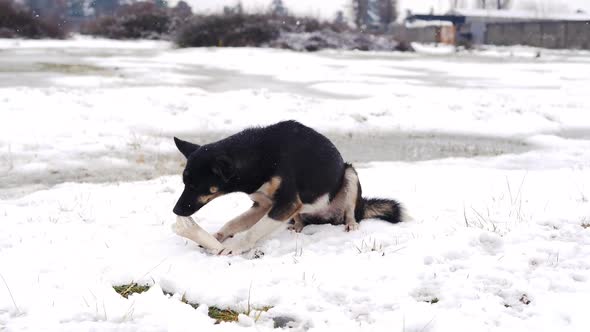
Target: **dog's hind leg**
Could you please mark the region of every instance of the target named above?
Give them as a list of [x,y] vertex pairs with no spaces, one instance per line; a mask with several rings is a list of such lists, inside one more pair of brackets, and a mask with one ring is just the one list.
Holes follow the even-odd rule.
[[249,229],[266,215],[272,207],[272,200],[264,194],[260,192],[257,192],[250,195],[250,198],[254,201],[254,205],[250,209],[226,223],[214,236],[218,241],[222,242],[235,234]]
[[352,165],[348,164],[347,165],[344,176],[344,179],[342,187],[339,193],[337,194],[339,199],[342,199],[344,213],[345,229],[347,232],[357,230],[359,225],[355,217],[355,210],[357,202],[357,198],[361,195],[360,188],[360,183],[357,174]]
[[294,230],[295,232],[300,233],[305,226],[305,224],[300,214],[298,212],[293,218],[294,224],[289,227],[290,230]]

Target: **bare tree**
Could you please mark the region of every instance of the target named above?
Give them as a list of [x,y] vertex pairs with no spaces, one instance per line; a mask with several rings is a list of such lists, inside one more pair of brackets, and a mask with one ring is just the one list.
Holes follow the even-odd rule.
[[498,10],[507,9],[509,8],[511,4],[511,0],[497,0],[497,8]]
[[397,0],[385,0],[383,1],[379,1],[379,5],[380,21],[383,25],[388,25],[396,20],[398,15],[397,8]]
[[26,6],[30,9],[33,14],[39,17],[50,17],[56,19],[63,18],[67,12],[68,4],[66,0],[25,0],[24,2]]
[[187,18],[193,15],[191,6],[185,1],[180,0],[176,5],[176,6],[171,9],[171,11],[174,15],[175,16],[183,18]]
[[113,14],[117,9],[120,5],[120,1],[118,0],[91,0],[90,3],[90,7],[94,9],[95,13],[96,16],[109,15]]
[[154,3],[158,6],[162,8],[167,8],[168,6],[168,0],[154,0]]
[[383,28],[396,20],[398,15],[397,6],[397,0],[352,0],[352,6],[354,21],[357,26],[361,28],[369,26],[374,28],[376,27]]
[[352,0],[351,3],[352,10],[354,22],[358,28],[362,28],[365,24],[365,14],[367,10],[367,6],[368,2],[367,0]]
[[271,4],[271,13],[278,16],[284,16],[288,14],[288,12],[282,1],[283,0],[273,0]]
[[85,0],[68,0],[67,2],[67,6],[68,16],[71,17],[83,17],[86,15],[85,6]]
[[491,8],[500,10],[507,9],[510,7],[512,1],[510,0],[479,0],[478,3],[478,7],[484,9],[486,9]]

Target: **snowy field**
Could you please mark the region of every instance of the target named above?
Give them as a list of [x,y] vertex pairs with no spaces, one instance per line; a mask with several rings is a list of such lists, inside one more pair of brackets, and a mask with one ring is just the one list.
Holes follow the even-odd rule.
[[[337,52],[305,53],[259,49],[175,49],[165,43],[77,39],[72,41],[0,41],[0,331],[266,331],[282,321],[295,331],[587,331],[590,321],[586,306],[590,288],[590,52],[544,51],[527,48],[494,48],[470,53],[417,45],[417,54]],[[378,220],[363,220],[359,232],[345,233],[342,226],[307,226],[300,235],[284,229],[260,242],[257,251],[234,257],[215,257],[171,232],[172,208],[181,190],[182,159],[171,140],[173,135],[203,143],[251,126],[267,124],[293,118],[328,135],[358,169],[365,195],[399,199],[414,219],[394,226]],[[235,194],[217,199],[196,214],[201,226],[212,232],[250,205],[245,195]],[[216,324],[207,314],[208,306],[246,312],[251,308],[272,307],[267,312],[252,310],[237,322]],[[123,299],[111,286],[133,283],[153,285],[149,291]]]

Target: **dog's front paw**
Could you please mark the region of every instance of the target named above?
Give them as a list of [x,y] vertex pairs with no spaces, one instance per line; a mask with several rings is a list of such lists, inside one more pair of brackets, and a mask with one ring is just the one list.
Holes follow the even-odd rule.
[[236,240],[232,238],[226,241],[223,245],[224,249],[222,249],[217,255],[239,255],[249,251],[253,248],[253,245],[246,241],[242,240]]
[[172,231],[178,235],[181,236],[186,237],[194,227],[196,224],[192,218],[186,217],[177,217],[176,224],[175,222],[172,226]]

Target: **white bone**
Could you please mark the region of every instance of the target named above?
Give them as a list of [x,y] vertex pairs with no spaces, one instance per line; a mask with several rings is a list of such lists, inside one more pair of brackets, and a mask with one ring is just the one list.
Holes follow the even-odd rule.
[[185,217],[177,216],[176,223],[172,225],[172,230],[178,235],[193,241],[205,248],[211,251],[220,251],[224,248],[222,244],[214,237],[209,233],[202,228],[190,217]]

